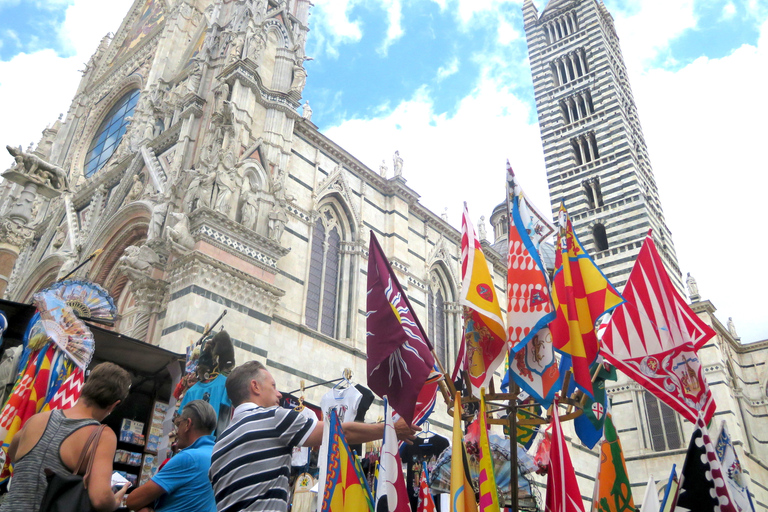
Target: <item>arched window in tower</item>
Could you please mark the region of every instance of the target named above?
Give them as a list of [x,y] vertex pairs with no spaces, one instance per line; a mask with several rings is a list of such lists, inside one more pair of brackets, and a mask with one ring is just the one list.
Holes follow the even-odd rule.
[[343,335],[347,335],[347,329],[338,329],[340,295],[339,290],[343,268],[342,261],[341,246],[345,234],[338,210],[329,204],[321,209],[321,214],[314,224],[311,245],[305,314],[306,325],[328,336],[335,337],[339,335],[337,331],[341,330]]
[[593,190],[589,180],[582,182],[582,185],[584,190],[588,208],[590,211],[596,207],[596,203]]
[[677,419],[677,414],[668,406],[660,401],[651,393],[645,390],[644,395],[645,408],[647,420],[647,430],[651,447],[655,451],[665,451],[678,449],[682,447],[682,439],[679,423]]
[[609,249],[608,239],[604,225],[597,223],[592,229],[594,243],[598,251],[604,251]]
[[125,133],[129,122],[128,118],[132,116],[140,94],[140,89],[133,89],[122,96],[112,107],[104,118],[96,132],[89,146],[85,161],[84,172],[85,176],[89,177],[102,168],[113,154]]

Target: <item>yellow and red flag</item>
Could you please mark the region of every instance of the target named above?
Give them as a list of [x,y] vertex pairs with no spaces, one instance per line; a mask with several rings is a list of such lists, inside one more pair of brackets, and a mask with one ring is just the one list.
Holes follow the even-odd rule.
[[556,318],[549,324],[554,348],[571,359],[575,384],[590,396],[593,396],[590,369],[596,358],[599,350],[599,342],[595,327],[596,322],[600,316],[623,303],[624,299],[603,274],[586,252],[575,234],[565,207],[561,205],[559,215],[560,226],[558,235],[552,297],[556,312]]
[[451,500],[450,512],[477,512],[477,507],[472,486],[467,477],[464,461],[466,455],[463,440],[461,421],[462,408],[461,403],[461,394],[457,392],[454,404],[454,414],[452,446],[450,488]]
[[373,512],[372,501],[366,482],[360,478],[360,474],[356,468],[355,455],[350,449],[344,436],[338,417],[337,412],[333,409],[329,421],[329,442],[326,478],[324,484],[320,512]]
[[489,439],[486,422],[486,414],[485,395],[484,388],[481,388],[480,408],[479,413],[480,438],[479,485],[480,489],[479,502],[479,512],[499,512],[500,508],[491,452]]
[[464,307],[464,315],[465,329],[464,334],[465,352],[463,367],[468,372],[473,388],[473,394],[479,397],[479,390],[482,386],[487,388],[495,370],[503,362],[507,351],[506,334],[498,298],[482,248],[480,241],[469,218],[467,206],[465,202],[462,220],[462,237],[461,241],[462,259],[462,284],[460,302]]

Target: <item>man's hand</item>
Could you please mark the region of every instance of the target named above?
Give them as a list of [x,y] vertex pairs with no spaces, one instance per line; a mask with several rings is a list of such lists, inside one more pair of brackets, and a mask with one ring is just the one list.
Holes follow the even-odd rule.
[[409,426],[402,417],[398,419],[394,426],[398,440],[403,441],[407,444],[412,444],[417,432],[421,431],[421,427],[414,424]]

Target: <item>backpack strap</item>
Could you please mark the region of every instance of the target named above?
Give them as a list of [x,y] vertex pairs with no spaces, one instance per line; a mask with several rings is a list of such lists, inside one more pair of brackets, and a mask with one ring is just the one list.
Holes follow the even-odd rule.
[[82,450],[80,458],[76,468],[73,473],[76,475],[80,473],[87,458],[87,464],[85,468],[86,471],[83,480],[84,487],[87,488],[87,483],[91,470],[100,438],[103,431],[106,426],[102,424],[92,430],[92,431]]

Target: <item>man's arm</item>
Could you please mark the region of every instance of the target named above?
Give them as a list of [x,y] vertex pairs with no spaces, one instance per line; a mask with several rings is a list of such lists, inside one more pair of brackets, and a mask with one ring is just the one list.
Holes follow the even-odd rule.
[[[384,434],[384,423],[371,424],[356,422],[344,422],[342,426],[346,439],[349,444],[359,444],[382,439]],[[409,426],[402,417],[395,424],[395,429],[398,439],[411,445],[416,433],[422,429],[415,425]],[[322,445],[323,427],[323,422],[319,421],[303,445],[313,447]]]
[[127,507],[131,510],[138,510],[151,505],[156,500],[160,498],[166,492],[163,488],[150,479],[149,481],[137,488],[128,495],[126,503]]

